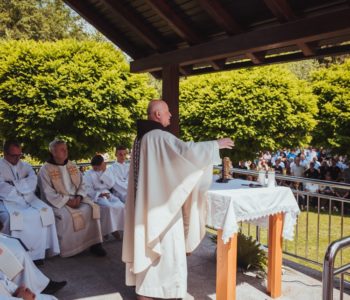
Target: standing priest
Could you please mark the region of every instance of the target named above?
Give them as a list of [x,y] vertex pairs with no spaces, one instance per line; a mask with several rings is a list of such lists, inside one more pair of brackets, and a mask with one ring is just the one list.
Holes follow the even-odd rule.
[[20,159],[22,155],[22,149],[19,143],[12,141],[6,141],[3,148],[4,154],[4,158],[0,160],[0,220],[4,225],[3,232],[21,239],[21,240],[29,250],[29,254],[33,260],[41,260],[45,258],[46,250],[50,256],[59,254],[60,251],[52,208],[36,197],[35,192],[37,185],[37,176],[31,166]]
[[187,291],[187,271],[186,252],[192,252],[198,245],[205,234],[205,219],[206,199],[205,194],[212,181],[212,166],[221,162],[219,155],[219,148],[233,148],[233,141],[228,138],[212,141],[195,143],[191,142],[184,142],[167,132],[166,128],[170,123],[171,116],[166,102],[159,100],[152,100],[148,107],[148,121],[138,121],[137,136],[133,147],[129,178],[128,195],[126,203],[126,218],[122,258],[126,265],[126,285],[135,285],[138,299],[166,298],[185,298]]

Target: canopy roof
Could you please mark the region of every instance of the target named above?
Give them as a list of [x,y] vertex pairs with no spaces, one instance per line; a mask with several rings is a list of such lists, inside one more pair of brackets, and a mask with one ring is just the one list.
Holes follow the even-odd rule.
[[350,52],[350,0],[344,0],[188,0],[65,0],[65,2],[132,58],[131,72],[150,72],[159,77],[164,66],[171,64],[179,65],[181,75],[191,75],[231,69],[331,55],[336,55]]

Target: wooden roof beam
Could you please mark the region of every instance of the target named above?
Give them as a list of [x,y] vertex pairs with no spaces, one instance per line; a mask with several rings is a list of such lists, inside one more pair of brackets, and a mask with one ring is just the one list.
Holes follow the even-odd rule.
[[66,4],[74,10],[86,20],[99,31],[104,33],[104,35],[108,37],[113,43],[119,47],[130,56],[136,59],[140,57],[144,56],[144,54],[141,55],[141,50],[136,50],[134,45],[131,45],[123,35],[120,33],[111,25],[106,24],[102,17],[100,17],[96,14],[96,10],[92,7],[88,7],[86,3],[78,0],[64,0]]
[[222,70],[224,68],[226,61],[226,59],[219,59],[221,60],[216,60],[210,61],[210,63],[214,69],[215,70]]
[[188,43],[193,44],[199,44],[202,40],[198,35],[198,34],[193,31],[191,27],[182,20],[178,15],[174,13],[172,8],[166,1],[162,0],[145,0],[145,2],[149,4],[156,13],[167,22],[172,29],[183,39],[187,41]]
[[153,55],[149,57],[138,59],[131,62],[131,72],[143,72],[157,70],[170,63],[185,65],[200,63],[211,60],[222,59],[230,57],[263,51],[296,45],[299,42],[307,43],[316,42],[322,39],[327,39],[339,36],[350,35],[350,29],[349,23],[350,15],[350,8],[340,10],[331,12],[324,14],[296,20],[292,22],[283,23],[277,26],[247,32],[232,36],[225,39],[214,40],[209,42],[187,48],[180,49],[161,54]]
[[[297,17],[292,8],[286,0],[264,0],[266,5],[268,6],[271,11],[277,18],[280,22],[283,22],[295,20]],[[302,52],[305,56],[310,56],[315,54],[314,48],[310,45],[306,43],[302,42],[298,42],[297,45]]]
[[242,31],[241,27],[223,6],[220,1],[212,0],[197,0],[202,8],[206,11],[209,16],[224,30],[230,35],[237,33]]
[[265,57],[266,51],[262,51],[260,52],[256,52],[254,53],[250,52],[246,53],[246,57],[251,60],[254,64],[261,64],[265,61]]
[[[297,61],[311,58],[309,57],[305,57],[302,53],[294,53],[271,57],[267,57],[261,65],[268,65],[278,63]],[[318,49],[312,57],[313,58],[318,58],[326,56],[335,55],[340,55],[345,54],[350,52],[350,45],[342,45],[340,46]],[[241,62],[226,64],[223,71],[227,71],[244,68],[254,67],[256,65],[251,61],[243,61]],[[210,67],[206,67],[208,68],[194,69],[190,75],[191,76],[217,72],[219,72]]]
[[191,65],[187,66],[180,66],[179,69],[180,73],[184,76],[188,76],[191,75],[193,68],[193,66]]
[[299,42],[298,44],[297,42],[297,46],[301,49],[302,53],[306,56],[310,56],[315,55],[316,51],[314,46],[310,43]]
[[161,52],[166,50],[170,50],[157,35],[156,33],[149,29],[149,25],[144,22],[141,18],[134,13],[127,9],[120,1],[106,0],[100,0],[110,11],[125,23],[130,28],[153,49]]
[[265,4],[278,20],[279,22],[283,22],[290,21],[296,19],[296,16],[293,10],[290,6],[287,0],[264,0]]

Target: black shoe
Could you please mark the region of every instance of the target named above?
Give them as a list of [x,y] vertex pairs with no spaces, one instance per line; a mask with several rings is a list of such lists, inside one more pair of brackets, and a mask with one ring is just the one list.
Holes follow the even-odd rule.
[[44,265],[44,260],[42,259],[37,259],[39,260],[34,260],[33,262],[36,266],[40,266]]
[[102,246],[102,244],[100,243],[98,244],[96,244],[90,247],[90,252],[97,256],[102,257],[106,256],[107,254],[107,253]]
[[67,281],[64,281],[58,282],[50,280],[50,281],[46,287],[42,292],[44,294],[48,294],[52,295],[56,293],[56,292],[64,287],[67,283]]

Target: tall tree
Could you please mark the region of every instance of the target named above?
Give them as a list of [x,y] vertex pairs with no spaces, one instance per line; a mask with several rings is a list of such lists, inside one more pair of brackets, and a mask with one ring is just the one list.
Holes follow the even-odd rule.
[[138,75],[130,74],[129,67],[122,53],[114,48],[111,44],[92,41],[63,40],[55,42],[16,41],[0,42],[0,136],[7,138],[16,138],[24,143],[26,152],[42,160],[47,157],[48,143],[57,136],[66,140],[70,147],[71,159],[89,158],[97,152],[105,151],[119,143],[129,144],[135,131],[135,120],[141,118],[146,111],[147,102],[155,96],[156,91],[148,85],[148,77],[144,75]]
[[256,157],[258,151],[267,149],[274,150],[283,147],[293,147],[306,144],[311,140],[311,132],[316,123],[313,116],[317,113],[316,100],[310,88],[306,82],[299,79],[285,67],[274,66],[272,67],[263,67],[194,77],[181,81],[180,108],[180,118],[182,135],[185,139],[204,140],[227,136],[232,137],[236,142],[236,148],[228,154],[234,159],[251,159]]
[[0,3],[0,38],[7,39],[29,39],[47,41],[53,41],[68,38],[75,38],[80,40],[86,38],[88,35],[84,26],[85,22],[75,13],[61,0],[2,0]]
[[336,152],[350,155],[350,88],[350,59],[346,59],[344,63],[331,65],[320,69],[314,72],[312,77],[313,83],[313,92],[317,95],[319,112],[318,117],[318,124],[314,131],[313,138],[314,143],[318,145],[333,148]]

